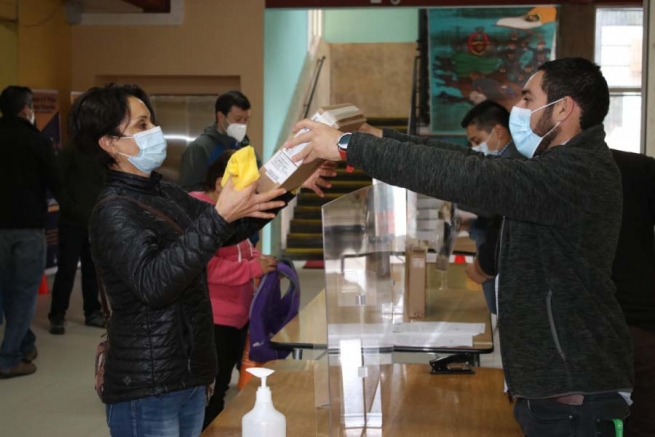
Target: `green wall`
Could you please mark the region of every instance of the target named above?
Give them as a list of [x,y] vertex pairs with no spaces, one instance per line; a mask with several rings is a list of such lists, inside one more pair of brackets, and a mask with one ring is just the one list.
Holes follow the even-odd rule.
[[324,11],[324,39],[330,43],[388,43],[413,42],[418,39],[418,8],[387,7],[385,8],[351,9],[328,9]]
[[[283,10],[268,9],[265,11],[264,78],[264,162],[269,159],[278,146],[277,142],[280,136],[282,127],[288,112],[292,97],[302,70],[307,52],[308,30],[308,12],[304,10]],[[263,253],[270,253],[271,245],[270,225],[263,229],[262,247]]]

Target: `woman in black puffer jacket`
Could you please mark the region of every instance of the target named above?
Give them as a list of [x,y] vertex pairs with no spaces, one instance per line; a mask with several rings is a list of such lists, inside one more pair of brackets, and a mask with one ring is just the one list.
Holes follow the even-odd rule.
[[[74,145],[96,155],[109,169],[105,185],[91,218],[89,238],[93,257],[112,308],[108,329],[110,347],[106,360],[102,399],[107,405],[107,419],[112,436],[199,436],[203,421],[206,389],[217,375],[217,361],[214,348],[212,311],[206,286],[205,267],[219,247],[242,241],[263,227],[292,196],[280,190],[266,194],[255,194],[255,184],[238,192],[229,182],[215,206],[194,199],[176,185],[164,182],[154,169],[161,165],[166,155],[166,142],[160,129],[153,124],[154,116],[147,96],[138,86],[112,86],[90,89],[77,99],[71,111],[70,130]],[[325,169],[315,174],[312,185],[324,185],[318,174],[329,175]]]

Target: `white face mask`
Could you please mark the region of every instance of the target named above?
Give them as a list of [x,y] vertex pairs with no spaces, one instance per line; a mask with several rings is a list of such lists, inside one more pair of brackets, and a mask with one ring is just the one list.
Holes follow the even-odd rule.
[[479,152],[486,154],[484,155],[489,155],[494,156],[499,154],[499,150],[490,150],[488,146],[488,142],[493,136],[495,132],[496,131],[492,130],[491,134],[488,136],[486,141],[480,143],[478,146],[472,147],[473,150]]
[[559,99],[532,111],[526,108],[522,108],[514,106],[510,114],[509,125],[512,138],[517,149],[521,154],[528,158],[532,158],[544,137],[551,133],[562,122],[559,122],[549,131],[542,137],[533,132],[530,123],[532,114],[556,103],[564,99]]
[[138,155],[133,156],[118,152],[123,156],[127,156],[129,162],[142,172],[149,174],[162,165],[166,158],[167,143],[161,128],[158,126],[153,128],[136,134],[132,136],[125,136],[119,138],[133,138],[140,150]]
[[32,125],[35,125],[35,113],[33,109],[31,112],[30,120],[29,118],[29,120]]
[[228,125],[226,131],[227,135],[235,139],[238,143],[242,142],[246,135],[247,129],[247,125],[245,124],[232,123]]

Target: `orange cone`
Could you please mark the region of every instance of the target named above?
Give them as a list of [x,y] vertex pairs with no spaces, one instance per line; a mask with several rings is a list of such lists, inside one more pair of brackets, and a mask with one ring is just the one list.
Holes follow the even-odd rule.
[[261,367],[265,364],[252,361],[249,358],[249,334],[246,339],[246,344],[245,344],[243,353],[238,384],[237,386],[240,391],[248,382],[253,377],[246,369],[254,367]]
[[41,283],[38,290],[38,294],[41,295],[49,294],[50,292],[45,274],[43,274]]

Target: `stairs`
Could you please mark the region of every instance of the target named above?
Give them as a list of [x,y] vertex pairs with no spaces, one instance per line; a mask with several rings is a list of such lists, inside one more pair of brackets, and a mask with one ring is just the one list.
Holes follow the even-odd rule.
[[[356,169],[353,173],[346,173],[345,164],[341,163],[337,170],[337,177],[331,180],[332,188],[325,191],[325,197],[321,198],[311,191],[304,189],[299,193],[297,205],[294,210],[294,217],[291,221],[286,248],[281,256],[288,259],[303,260],[323,259],[322,213],[321,209],[322,205],[354,191],[372,185],[372,179],[361,171]],[[407,119],[368,119],[369,124],[378,127],[389,127],[406,133],[407,125]]]

